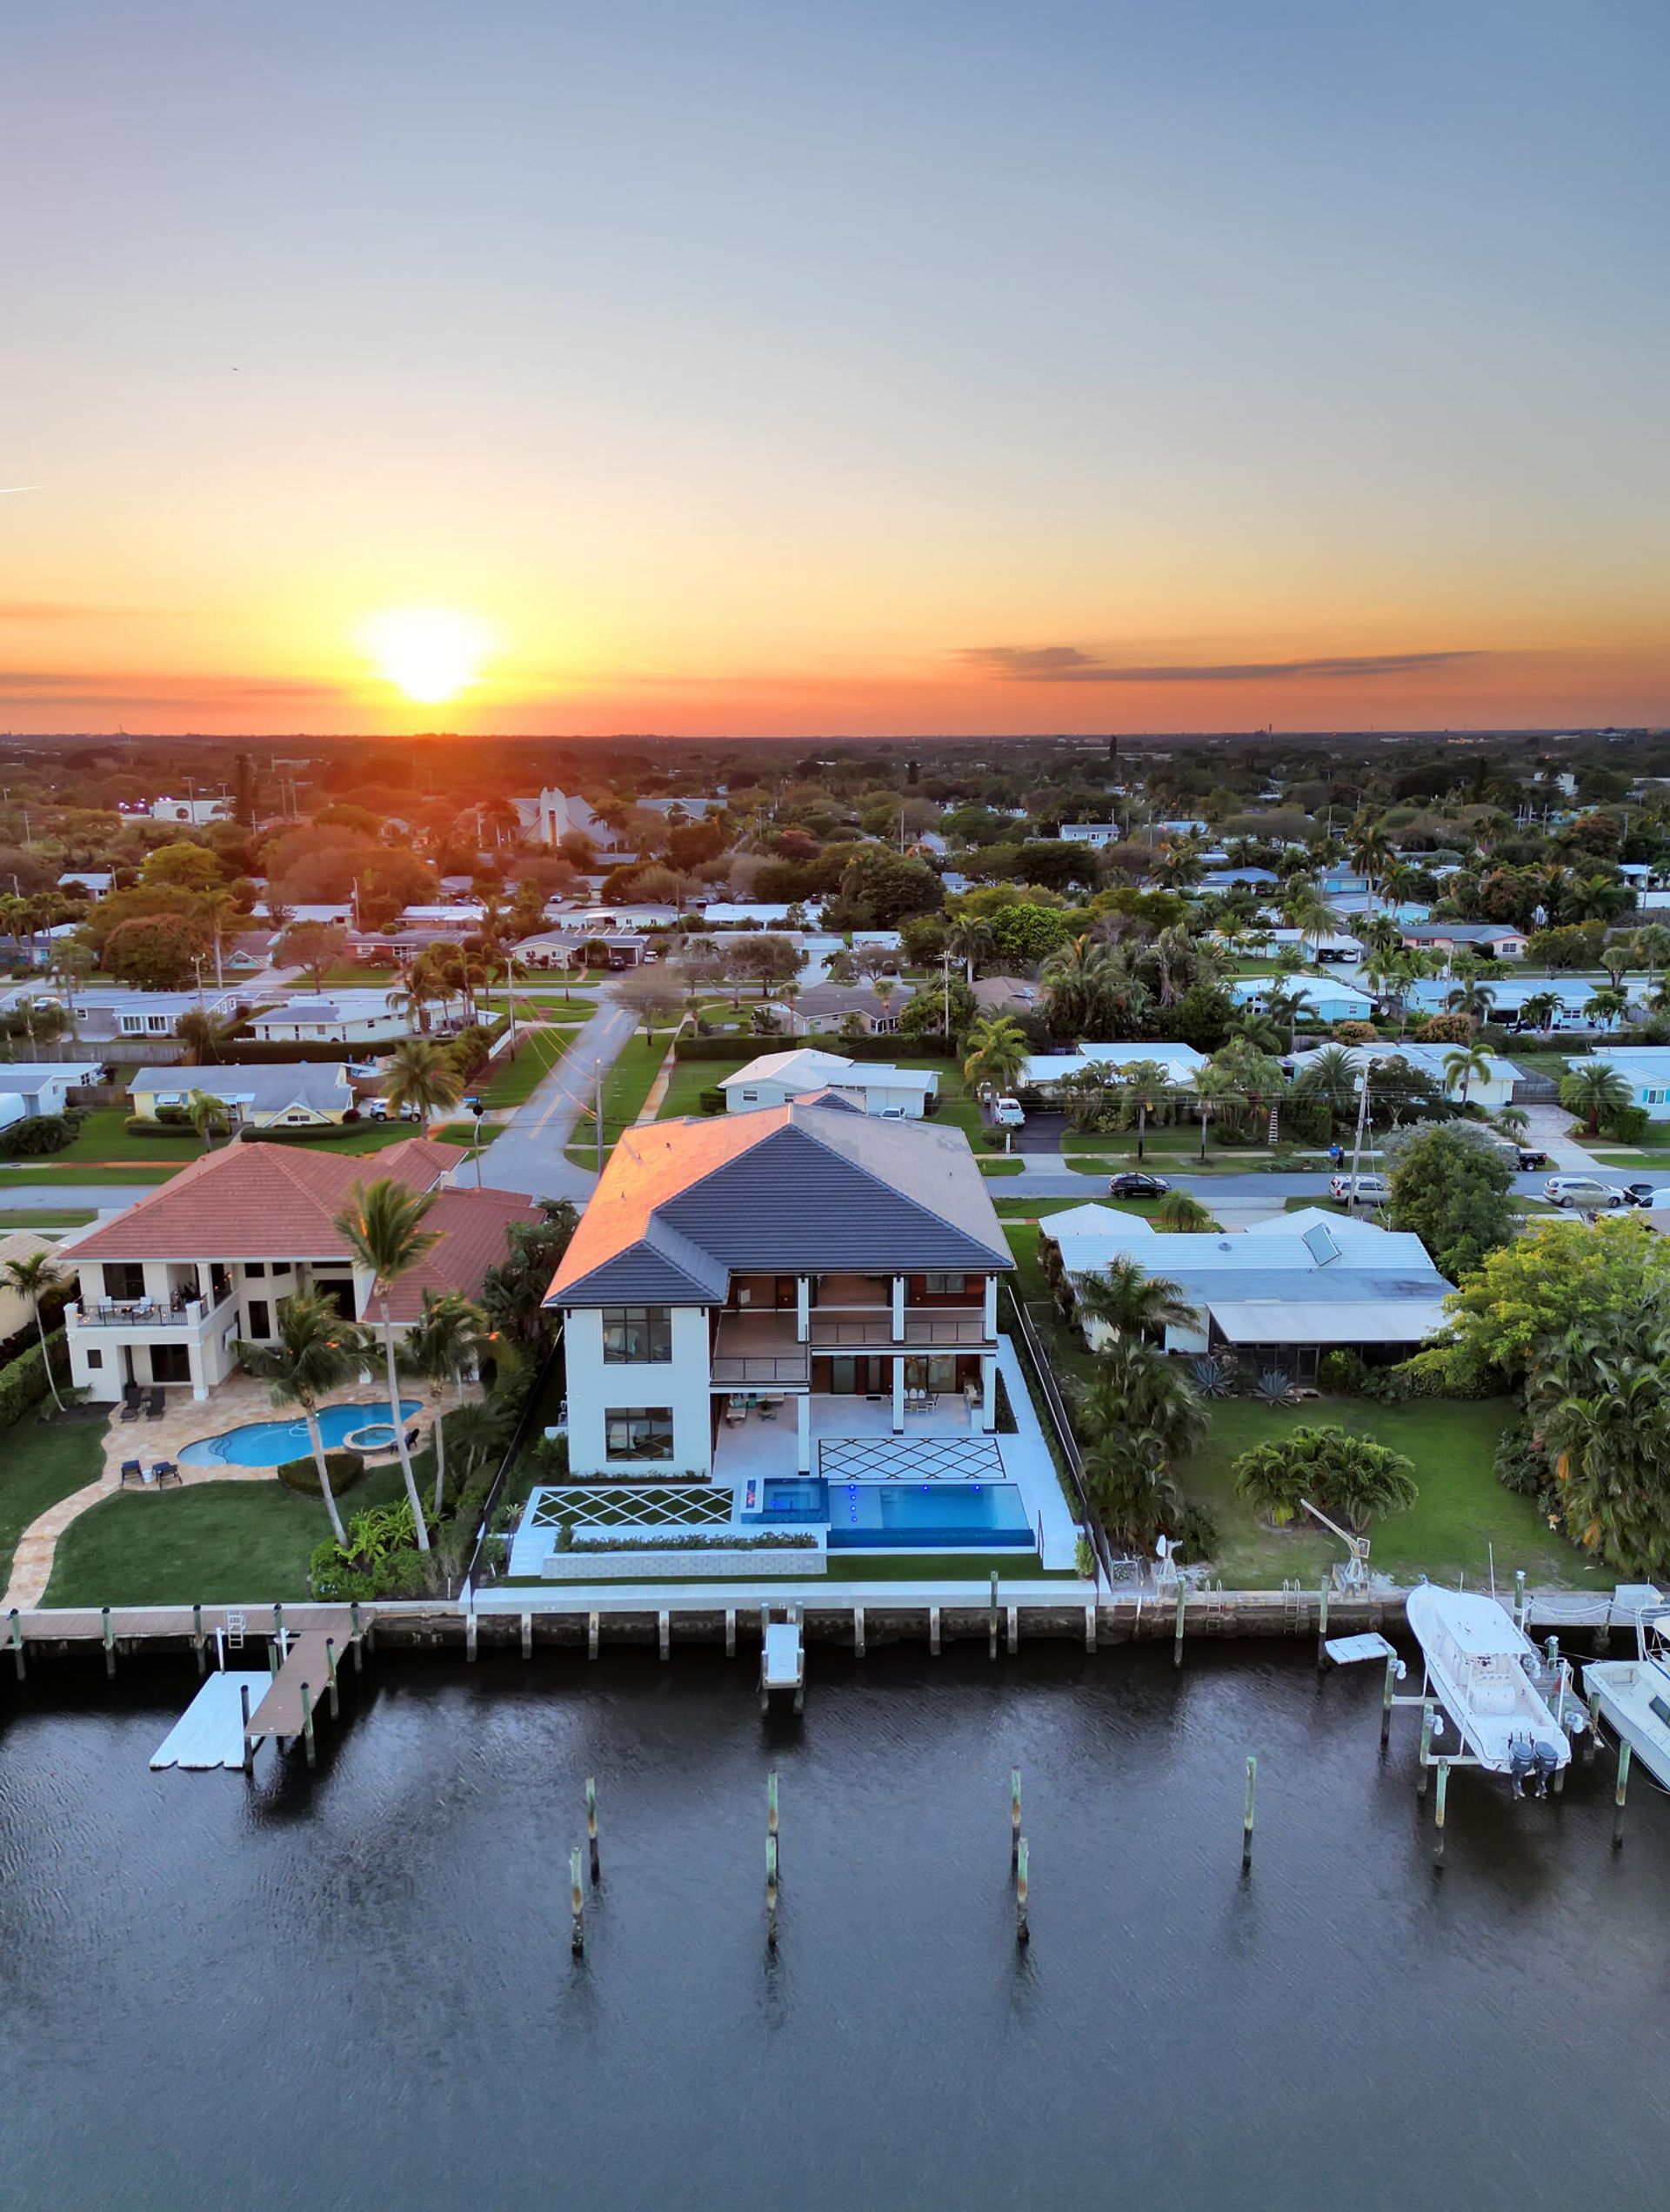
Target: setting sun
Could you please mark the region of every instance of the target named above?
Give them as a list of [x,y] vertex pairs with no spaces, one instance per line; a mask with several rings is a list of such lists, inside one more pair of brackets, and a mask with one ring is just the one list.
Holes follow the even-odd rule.
[[416,703],[438,704],[450,700],[478,680],[478,668],[491,645],[487,626],[471,616],[445,609],[410,609],[388,611],[372,618],[365,625],[365,645],[382,677]]

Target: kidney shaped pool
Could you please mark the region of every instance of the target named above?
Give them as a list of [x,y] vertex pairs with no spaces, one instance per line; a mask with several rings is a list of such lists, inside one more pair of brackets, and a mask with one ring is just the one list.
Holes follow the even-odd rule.
[[[306,1423],[301,1420],[248,1424],[184,1447],[177,1455],[181,1465],[229,1465],[255,1467],[276,1467],[288,1460],[311,1454]],[[321,1409],[317,1418],[326,1449],[336,1448],[363,1429],[373,1432],[372,1449],[393,1450],[394,1433],[388,1421],[388,1400],[334,1405]],[[401,1400],[402,1420],[409,1420],[420,1409],[418,1399]]]

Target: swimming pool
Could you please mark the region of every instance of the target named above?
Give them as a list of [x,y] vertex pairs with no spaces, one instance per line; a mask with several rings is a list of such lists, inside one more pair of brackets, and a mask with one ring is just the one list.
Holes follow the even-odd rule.
[[1033,1547],[1034,1537],[1021,1493],[1014,1483],[841,1483],[829,1486],[829,1547],[882,1549]]
[[[300,1419],[250,1424],[184,1446],[177,1455],[181,1465],[231,1465],[255,1467],[276,1467],[285,1461],[311,1454],[306,1423]],[[389,1401],[383,1400],[323,1407],[317,1417],[326,1449],[339,1447],[349,1433],[381,1419],[386,1427]],[[408,1421],[419,1409],[421,1400],[402,1400],[402,1419]]]

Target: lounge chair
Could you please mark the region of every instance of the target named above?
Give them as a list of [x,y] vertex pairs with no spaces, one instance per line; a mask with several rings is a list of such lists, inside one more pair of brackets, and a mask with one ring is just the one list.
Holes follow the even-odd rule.
[[182,1484],[182,1479],[177,1464],[169,1460],[160,1460],[153,1463],[150,1472],[152,1480],[159,1487],[170,1480],[178,1485]]
[[135,1420],[138,1419],[143,1405],[143,1393],[137,1383],[130,1382],[124,1387],[121,1420],[124,1421]]
[[150,1420],[160,1419],[164,1413],[165,1403],[164,1392],[161,1387],[155,1387],[150,1391],[145,1407],[145,1419]]
[[127,1460],[121,1463],[119,1479],[120,1486],[125,1486],[130,1482],[142,1482],[144,1479],[141,1463],[137,1460]]

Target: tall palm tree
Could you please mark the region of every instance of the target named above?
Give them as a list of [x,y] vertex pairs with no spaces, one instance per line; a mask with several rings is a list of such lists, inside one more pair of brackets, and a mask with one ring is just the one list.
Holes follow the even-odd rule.
[[1170,1467],[1200,1440],[1208,1422],[1197,1392],[1179,1363],[1132,1337],[1113,1341],[1098,1357],[1094,1376],[1078,1400],[1074,1423],[1085,1442],[1085,1472],[1092,1500],[1109,1532],[1124,1541],[1147,1546],[1164,1526],[1175,1523],[1182,1501]]
[[976,979],[979,964],[991,957],[995,948],[995,935],[992,922],[985,916],[964,913],[952,922],[947,936],[947,946],[953,956],[964,962],[966,982],[972,986]]
[[1308,1004],[1310,996],[1308,989],[1300,986],[1291,989],[1274,988],[1266,995],[1265,1011],[1268,1018],[1280,1027],[1285,1027],[1287,1034],[1287,1048],[1290,1053],[1297,1051],[1297,1025],[1300,1013]]
[[489,1328],[483,1311],[457,1290],[424,1290],[420,1317],[408,1333],[403,1348],[404,1364],[425,1379],[434,1396],[435,1410],[431,1428],[437,1460],[433,1511],[438,1520],[444,1499],[446,1398],[460,1390],[464,1373],[474,1365]]
[[1586,1116],[1588,1136],[1597,1136],[1601,1116],[1630,1105],[1630,1086],[1614,1069],[1598,1060],[1585,1060],[1574,1066],[1559,1086],[1560,1102],[1568,1112]]
[[1495,990],[1474,974],[1467,974],[1457,986],[1446,994],[1446,1004],[1450,1010],[1465,1013],[1475,1033],[1494,1006]]
[[346,1242],[357,1265],[370,1273],[382,1327],[390,1410],[404,1486],[412,1509],[418,1547],[425,1552],[430,1548],[423,1507],[417,1488],[401,1412],[393,1329],[389,1310],[389,1293],[394,1283],[417,1265],[438,1240],[438,1232],[425,1231],[421,1225],[433,1201],[433,1192],[417,1193],[387,1177],[366,1186],[356,1183],[342,1212],[335,1217],[334,1225]]
[[174,1033],[186,1048],[186,1065],[199,1066],[219,1064],[222,1049],[230,1039],[238,1021],[219,1021],[202,1009],[191,1008],[182,1013],[174,1023]]
[[421,1131],[426,1135],[431,1115],[457,1103],[462,1087],[454,1062],[446,1050],[426,1039],[401,1039],[389,1057],[385,1094],[390,1106],[398,1113],[409,1107],[418,1110]]
[[1308,890],[1298,894],[1290,904],[1291,923],[1300,931],[1301,944],[1307,943],[1311,946],[1313,960],[1317,956],[1322,939],[1338,931],[1340,919],[1339,912],[1317,891]]
[[1166,1329],[1196,1327],[1201,1316],[1189,1301],[1178,1283],[1162,1275],[1152,1274],[1130,1258],[1122,1255],[1113,1258],[1100,1275],[1089,1275],[1074,1283],[1075,1294],[1084,1323],[1098,1322],[1111,1336],[1141,1340],[1163,1335]]
[[961,1073],[977,1096],[988,1098],[1010,1092],[1024,1068],[1031,1053],[1024,1033],[1013,1020],[1006,1017],[979,1019],[971,1024],[964,1042],[967,1048]]
[[30,1304],[36,1321],[46,1382],[57,1411],[64,1409],[52,1373],[43,1311],[43,1300],[51,1293],[67,1288],[69,1280],[57,1263],[55,1253],[44,1249],[0,1263],[0,1280]]
[[1628,1000],[1627,992],[1619,987],[1598,986],[1584,1004],[1585,1017],[1597,1026],[1608,1026],[1623,1017],[1627,1011]]
[[1172,1087],[1167,1068],[1153,1059],[1141,1059],[1132,1062],[1123,1069],[1122,1103],[1126,1114],[1135,1113],[1138,1133],[1137,1158],[1139,1163],[1145,1156],[1146,1131],[1149,1114],[1163,1112],[1171,1101]]
[[1527,1026],[1534,1031],[1546,1032],[1560,1010],[1561,1001],[1556,992],[1544,992],[1529,994],[1522,1003],[1520,1009],[1520,1022],[1522,1026]]
[[275,1407],[297,1406],[304,1420],[324,1505],[337,1543],[345,1545],[346,1536],[332,1488],[317,1413],[321,1399],[344,1385],[358,1369],[366,1353],[362,1331],[342,1317],[331,1300],[312,1292],[301,1292],[277,1303],[277,1340],[270,1344],[237,1342],[234,1353],[255,1377],[268,1383]]
[[1630,941],[1630,955],[1635,965],[1642,968],[1647,974],[1648,992],[1653,988],[1657,972],[1670,963],[1670,931],[1661,924],[1647,925],[1637,932]]
[[1306,1056],[1299,1067],[1293,1087],[1296,1092],[1321,1099],[1328,1108],[1330,1140],[1334,1137],[1339,1118],[1353,1111],[1359,1086],[1352,1054],[1338,1045],[1326,1046]]
[[1490,1056],[1475,1043],[1464,1047],[1459,1047],[1446,1055],[1443,1064],[1446,1091],[1459,1088],[1460,1103],[1464,1110],[1466,1106],[1471,1082],[1475,1079],[1488,1080],[1491,1071]]

